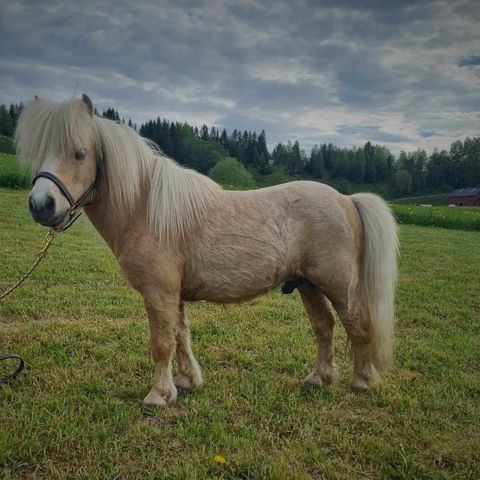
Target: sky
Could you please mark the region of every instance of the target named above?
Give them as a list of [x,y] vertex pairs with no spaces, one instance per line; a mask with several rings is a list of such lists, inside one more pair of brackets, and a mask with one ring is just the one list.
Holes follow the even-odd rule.
[[384,145],[397,154],[402,150],[446,148],[456,139],[480,135],[480,7],[477,0],[441,1],[347,0],[325,1],[225,0],[130,1],[122,0],[44,1],[0,0],[0,104],[24,102],[36,96],[62,101],[86,91],[99,110],[113,105],[124,118],[131,117],[138,124],[158,116],[200,127],[204,123],[227,129],[266,130],[269,148],[280,142],[297,140],[307,152],[314,144],[329,142],[342,146],[361,146],[367,141]]

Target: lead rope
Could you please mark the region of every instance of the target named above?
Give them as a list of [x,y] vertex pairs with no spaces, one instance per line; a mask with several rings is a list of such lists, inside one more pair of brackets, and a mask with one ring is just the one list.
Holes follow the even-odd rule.
[[[55,237],[55,229],[50,229],[46,236],[46,241],[45,245],[39,253],[29,269],[16,283],[3,292],[0,296],[0,302],[2,302],[29,277],[46,255]],[[20,356],[16,354],[4,354],[0,356],[0,361],[13,359],[19,362],[17,369],[12,373],[4,377],[0,378],[0,385],[5,384],[16,378],[19,373],[23,370],[24,362]]]

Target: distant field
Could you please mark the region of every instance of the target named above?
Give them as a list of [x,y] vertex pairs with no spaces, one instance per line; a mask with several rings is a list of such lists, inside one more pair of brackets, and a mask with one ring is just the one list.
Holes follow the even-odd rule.
[[428,204],[436,206],[448,206],[448,193],[443,194],[439,194],[423,196],[409,197],[392,200],[393,203],[398,204],[414,204],[412,205],[421,204]]
[[[241,305],[222,306],[200,302],[188,305],[187,312],[192,324],[193,346],[207,381],[202,392],[180,396],[177,404],[164,410],[144,408],[141,403],[151,386],[153,367],[149,352],[148,328],[141,298],[129,287],[121,275],[111,252],[84,218],[57,238],[46,259],[25,285],[0,306],[0,352],[18,352],[24,356],[27,367],[15,383],[0,389],[0,479],[34,478],[203,479],[479,479],[480,467],[480,322],[479,233],[402,225],[400,275],[397,294],[396,357],[394,367],[379,387],[368,394],[354,393],[347,387],[351,368],[344,328],[337,328],[336,355],[343,376],[339,383],[326,390],[305,390],[301,380],[310,372],[315,356],[314,340],[298,294],[283,296],[277,292]],[[13,282],[29,265],[43,243],[46,230],[31,222],[27,210],[27,191],[0,190],[0,292]],[[225,464],[215,463],[215,455],[225,456]]]
[[31,183],[31,176],[29,171],[24,167],[20,166],[15,155],[3,153],[0,153],[0,187],[21,188],[28,188]]
[[411,205],[394,205],[390,205],[399,224],[411,224],[427,226],[435,226],[450,229],[471,230],[480,231],[480,207],[419,207]]
[[[402,224],[431,225],[451,229],[473,230],[480,231],[480,208],[472,208],[464,207],[450,208],[444,207],[426,208],[416,207],[410,204],[423,203],[435,205],[440,204],[446,204],[448,196],[447,194],[436,195],[395,200],[395,204],[391,205],[398,222]],[[29,188],[31,184],[31,175],[27,169],[19,165],[15,155],[0,153],[0,187],[21,188]],[[377,184],[351,184],[347,182],[352,191],[371,191],[384,196],[387,187],[385,182]],[[342,181],[331,181],[332,187],[342,189]],[[224,189],[233,190],[239,188],[234,185],[223,185]]]
[[[11,154],[0,153],[0,187],[21,188],[29,188],[31,183],[31,174],[27,169],[19,164],[16,156]],[[343,193],[351,194],[359,192],[370,192],[378,194],[385,198],[389,198],[389,190],[387,182],[379,182],[374,184],[364,183],[356,183],[343,179],[330,179],[324,181],[334,188]],[[409,197],[393,200],[391,202],[399,205],[410,204],[429,204],[439,206],[448,204],[448,194],[438,194],[434,195]],[[246,189],[230,184],[223,184],[223,188],[227,190]]]

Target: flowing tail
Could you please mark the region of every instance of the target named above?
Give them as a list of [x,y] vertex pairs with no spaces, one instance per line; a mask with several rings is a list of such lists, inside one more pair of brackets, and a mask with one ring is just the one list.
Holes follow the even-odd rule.
[[397,258],[399,251],[399,245],[396,222],[386,202],[378,196],[370,193],[359,193],[351,196],[362,220],[364,236],[364,248],[361,267],[360,291],[362,302],[368,313],[372,335],[372,343],[373,362],[379,372],[383,371],[391,364],[393,348],[394,296],[397,273]]

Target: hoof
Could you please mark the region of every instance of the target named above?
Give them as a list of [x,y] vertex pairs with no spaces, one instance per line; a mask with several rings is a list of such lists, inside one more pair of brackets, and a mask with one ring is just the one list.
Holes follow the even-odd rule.
[[356,391],[366,391],[372,388],[380,382],[381,378],[380,376],[374,367],[372,367],[368,374],[364,373],[355,373],[350,383],[351,388]]
[[174,380],[175,385],[183,390],[188,391],[194,391],[200,389],[203,385],[203,379],[201,374],[202,373],[198,372],[193,375],[189,376],[181,373],[176,376]]
[[308,388],[320,388],[325,386],[325,385],[320,376],[314,372],[310,374],[304,379],[304,386]]
[[162,395],[156,390],[152,388],[148,395],[144,398],[143,403],[145,405],[162,407],[166,407],[167,405],[172,404],[176,401],[177,397],[177,391],[174,385],[169,396]]
[[325,387],[336,381],[340,378],[340,373],[338,367],[334,364],[333,366],[326,369],[322,369],[322,371],[315,371],[306,377],[303,384],[307,387]]
[[371,388],[368,383],[368,382],[360,378],[354,378],[350,383],[350,387],[355,391],[361,392],[365,392]]

